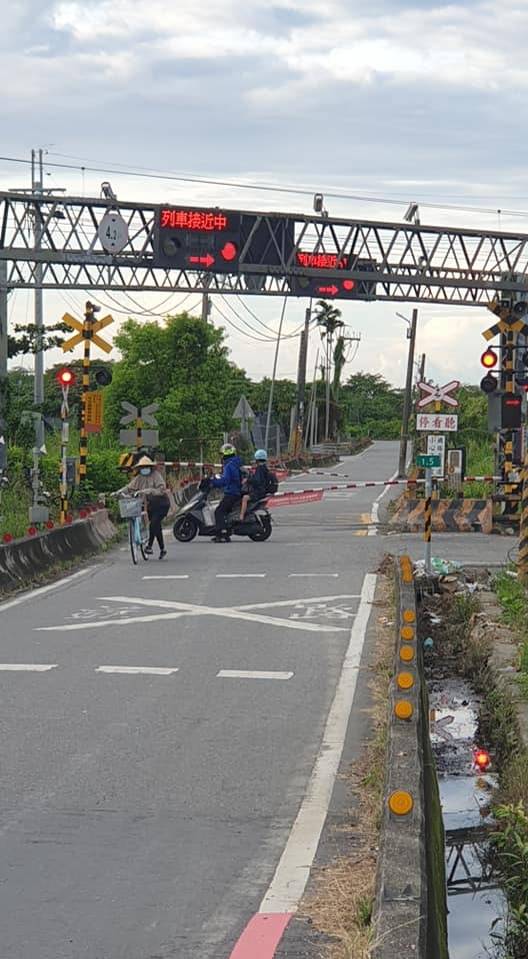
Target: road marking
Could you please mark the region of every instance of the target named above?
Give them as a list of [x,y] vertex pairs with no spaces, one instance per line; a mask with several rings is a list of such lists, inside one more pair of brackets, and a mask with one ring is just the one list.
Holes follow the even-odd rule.
[[288,578],[315,577],[325,577],[338,578],[340,574],[339,573],[319,572],[303,572],[299,573],[292,573],[288,574]]
[[[371,525],[368,530],[368,536],[373,536],[377,535],[377,526],[379,523],[379,504],[381,500],[386,494],[390,488],[387,484],[376,498],[373,503],[371,515]],[[398,474],[398,470],[390,477],[389,482],[390,482],[397,478]]]
[[281,607],[303,605],[346,599],[360,599],[360,594],[337,594],[304,598],[302,597],[295,599],[271,602],[247,604],[235,607],[240,610],[248,610],[269,608],[274,606]]
[[57,589],[62,586],[66,586],[83,576],[84,576],[96,569],[96,566],[90,566],[56,582],[40,588],[34,589],[14,599],[0,604],[0,613],[4,611],[24,603],[31,599],[37,602],[43,596],[48,593]]
[[227,574],[216,574],[216,578],[234,579],[235,578],[265,578],[267,574],[265,573],[231,573]]
[[134,675],[139,674],[156,675],[165,676],[174,674],[178,672],[178,668],[138,666],[117,666],[105,665],[96,667],[96,672],[99,672],[112,674],[117,673],[130,674]]
[[295,912],[306,886],[322,832],[341,758],[355,693],[358,675],[377,578],[376,574],[365,574],[357,617],[351,629],[349,642],[333,702],[329,712],[321,745],[302,803],[271,883],[260,905],[259,913],[288,914]]
[[261,671],[239,670],[220,670],[217,675],[217,678],[230,678],[253,679],[265,679],[288,680],[293,677],[294,673],[292,672],[278,671]]
[[0,664],[0,671],[20,671],[27,672],[25,671],[45,672],[57,668],[59,664],[37,664],[16,663],[12,664]]
[[146,575],[141,578],[144,580],[184,580],[189,578],[189,574],[176,574],[174,575]]
[[90,629],[98,629],[108,626],[123,626],[175,619],[185,616],[215,616],[261,623],[282,628],[298,629],[316,632],[330,632],[343,631],[341,627],[308,623],[303,623],[247,612],[240,607],[218,607],[200,606],[195,604],[151,599],[118,597],[98,597],[99,600],[108,602],[131,603],[135,605],[155,607],[174,611],[166,613],[158,613],[148,616],[138,616],[115,619],[42,627],[37,627],[34,631],[56,631],[63,632]]

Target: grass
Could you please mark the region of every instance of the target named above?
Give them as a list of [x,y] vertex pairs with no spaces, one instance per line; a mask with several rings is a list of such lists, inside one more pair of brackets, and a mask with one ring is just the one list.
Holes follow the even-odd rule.
[[495,578],[493,582],[493,587],[502,608],[502,617],[504,622],[512,627],[519,645],[519,686],[524,698],[528,699],[528,596],[524,587],[511,570],[502,570]]

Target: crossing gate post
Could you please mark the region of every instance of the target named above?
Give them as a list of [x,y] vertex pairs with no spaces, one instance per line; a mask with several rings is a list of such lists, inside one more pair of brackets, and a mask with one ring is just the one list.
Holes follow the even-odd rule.
[[425,565],[426,573],[431,574],[431,541],[432,519],[432,468],[426,468],[425,473],[425,497],[424,520]]

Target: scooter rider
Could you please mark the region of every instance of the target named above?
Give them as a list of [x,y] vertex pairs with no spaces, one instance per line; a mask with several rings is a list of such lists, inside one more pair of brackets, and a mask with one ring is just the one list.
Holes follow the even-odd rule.
[[254,459],[257,465],[253,473],[248,477],[247,484],[247,493],[243,496],[240,517],[242,522],[245,517],[249,502],[256,502],[262,499],[266,496],[269,470],[267,464],[267,452],[263,449],[257,449],[254,455]]
[[210,484],[214,487],[223,489],[224,493],[223,497],[215,511],[215,533],[214,542],[231,542],[226,527],[226,517],[240,500],[242,495],[241,484],[241,472],[242,462],[233,444],[227,443],[220,448],[223,459],[223,468],[222,475],[217,478],[213,477]]

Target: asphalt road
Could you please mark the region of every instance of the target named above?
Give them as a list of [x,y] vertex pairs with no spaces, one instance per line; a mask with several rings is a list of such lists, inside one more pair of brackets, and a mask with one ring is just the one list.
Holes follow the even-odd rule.
[[[380,537],[376,519],[383,503],[395,493],[374,488],[328,493],[320,503],[277,509],[273,537],[263,545],[234,539],[230,545],[202,540],[186,545],[168,539],[168,559],[132,567],[126,550],[119,549],[63,584],[2,605],[1,615],[0,724],[2,790],[0,813],[0,959],[229,959],[233,945],[266,894],[307,789],[340,678],[366,575],[375,569],[385,550],[421,549],[419,537]],[[377,443],[361,456],[344,460],[336,469],[342,477],[303,476],[283,486],[288,489],[392,476],[397,464],[396,443]],[[485,537],[470,547],[484,560]],[[348,732],[354,736],[355,704]]]

